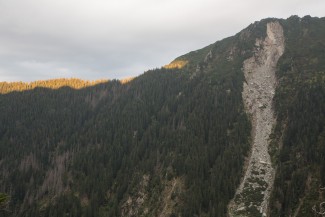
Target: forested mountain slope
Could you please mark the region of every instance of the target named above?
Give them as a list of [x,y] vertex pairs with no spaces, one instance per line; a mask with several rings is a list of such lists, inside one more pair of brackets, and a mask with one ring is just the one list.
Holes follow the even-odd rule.
[[[315,212],[321,212],[319,204],[324,201],[325,165],[325,18],[292,17],[286,20],[266,19],[252,24],[236,35],[180,57],[168,65],[159,69],[150,70],[126,83],[114,80],[91,83],[73,79],[54,80],[36,85],[16,84],[0,82],[0,191],[9,195],[10,200],[4,211],[0,211],[0,216],[162,216],[228,216],[229,204],[234,198],[246,171],[252,152],[254,124],[243,99],[244,83],[248,81],[244,73],[244,61],[255,56],[258,48],[256,41],[263,41],[268,35],[266,26],[270,23],[277,23],[283,28],[284,50],[275,67],[275,92],[271,107],[274,111],[275,122],[268,143],[272,161],[274,183],[266,214],[270,216],[314,216]],[[256,210],[244,201],[246,207],[235,214],[239,216],[262,216],[264,211]]]
[[[297,17],[292,17],[282,24],[284,28],[286,39],[286,45],[285,52],[279,61],[278,66],[277,75],[279,83],[276,92],[274,104],[275,110],[277,114],[277,123],[274,134],[274,142],[280,142],[271,147],[277,168],[274,187],[273,196],[271,200],[271,216],[314,216],[313,207],[319,212],[320,210],[319,204],[324,202],[325,170],[325,36],[325,18],[318,19],[307,16],[301,19]],[[322,213],[324,213],[324,206],[322,206]]]

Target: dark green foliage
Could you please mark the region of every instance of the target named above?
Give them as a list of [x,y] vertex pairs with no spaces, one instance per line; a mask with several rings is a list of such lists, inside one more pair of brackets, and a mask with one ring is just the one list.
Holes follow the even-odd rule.
[[[285,52],[279,62],[278,70],[277,74],[280,81],[278,87],[275,98],[275,109],[277,113],[278,121],[276,128],[276,134],[282,135],[282,147],[278,154],[278,158],[276,163],[278,167],[272,200],[271,201],[272,216],[288,216],[299,208],[298,216],[314,216],[312,210],[312,206],[320,203],[319,198],[319,188],[324,179],[325,135],[325,50],[325,19],[307,17],[301,18],[293,16],[287,20],[282,22],[285,31],[286,41],[286,47]],[[311,192],[318,192],[314,197],[310,196]],[[307,213],[299,215],[305,211]]]
[[7,203],[9,198],[8,195],[4,194],[5,193],[0,193],[0,210],[4,209],[4,207],[5,207]]
[[0,192],[0,217],[8,215],[8,211],[7,209],[9,201],[9,196],[6,194]]
[[[0,144],[2,164],[1,169],[4,179],[0,180],[5,192],[12,190],[10,207],[13,216],[121,216],[127,197],[138,197],[140,189],[147,195],[143,206],[148,205],[150,216],[156,216],[161,210],[162,193],[165,188],[165,183],[178,177],[185,183],[178,193],[173,194],[172,199],[177,201],[177,207],[173,210],[174,215],[189,216],[214,214],[220,216],[225,216],[228,202],[233,196],[240,179],[245,154],[249,149],[248,139],[250,132],[250,126],[243,108],[241,96],[243,77],[240,69],[241,63],[237,58],[233,67],[229,67],[223,58],[219,57],[220,64],[206,63],[204,75],[192,77],[188,69],[176,70],[158,69],[149,71],[123,86],[117,80],[78,90],[67,88],[52,90],[43,88],[0,95],[1,111]],[[141,188],[144,174],[149,177],[148,184]],[[217,45],[214,52],[222,52]],[[142,213],[145,207],[138,207]]]

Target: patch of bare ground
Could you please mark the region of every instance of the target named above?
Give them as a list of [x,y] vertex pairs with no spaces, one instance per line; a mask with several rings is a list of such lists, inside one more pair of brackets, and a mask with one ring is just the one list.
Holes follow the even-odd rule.
[[244,61],[244,66],[243,66],[246,82],[244,82],[242,96],[247,114],[251,117],[252,127],[252,137],[251,152],[245,174],[240,185],[237,190],[234,198],[229,205],[228,213],[230,217],[238,216],[242,217],[267,216],[268,205],[274,179],[274,169],[272,166],[270,156],[268,152],[269,137],[276,122],[272,105],[273,98],[276,86],[276,80],[275,71],[277,63],[284,51],[284,38],[282,26],[277,22],[269,22],[267,25],[267,36],[264,40],[256,39],[254,56]]

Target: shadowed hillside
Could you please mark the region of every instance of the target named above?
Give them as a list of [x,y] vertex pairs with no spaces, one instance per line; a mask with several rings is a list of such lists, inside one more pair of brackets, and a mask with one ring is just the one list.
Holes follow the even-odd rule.
[[[296,216],[313,217],[323,210],[325,178],[325,83],[325,19],[293,16],[286,20],[266,19],[252,24],[238,34],[182,56],[160,69],[150,70],[128,82],[121,82],[116,80],[89,82],[76,79],[64,79],[27,83],[0,83],[0,191],[9,196],[9,202],[4,205],[4,211],[0,211],[0,216],[28,216],[32,217],[51,216],[154,216],[169,217],[180,216],[225,217],[232,214],[228,211],[230,201],[237,201],[235,195],[241,195],[241,206],[236,208],[233,216]],[[251,104],[259,109],[271,109],[273,115],[271,133],[262,144],[272,164],[273,174],[270,189],[270,198],[265,196],[262,203],[267,203],[267,210],[259,210],[249,203],[258,200],[261,191],[250,191],[246,194],[236,194],[252,160],[256,127],[253,114],[247,108],[248,103],[243,97],[251,97],[248,87],[259,77],[255,76],[265,64],[275,78],[268,93],[257,95],[257,101],[269,96],[268,105]],[[262,42],[271,37],[268,31],[269,23],[277,23],[283,29],[284,45],[283,54],[277,56],[265,47],[274,45]],[[278,59],[269,65],[261,59],[264,54],[267,60]],[[247,59],[256,65],[249,71]],[[265,184],[256,179],[249,183]],[[262,169],[256,176],[263,178]],[[257,130],[264,130],[263,124]]]

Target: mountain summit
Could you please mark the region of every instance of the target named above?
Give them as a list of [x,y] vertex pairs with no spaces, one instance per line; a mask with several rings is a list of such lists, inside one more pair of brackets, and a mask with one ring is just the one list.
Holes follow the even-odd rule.
[[0,216],[29,216],[33,217],[80,216],[86,217],[109,216],[148,216],[171,217],[189,216],[216,217],[235,217],[286,216],[305,217],[324,216],[325,199],[325,18],[302,17],[293,16],[287,19],[268,18],[254,23],[235,35],[177,58],[160,69],[150,70],[126,83],[115,80],[109,81],[83,82],[77,79],[63,79],[26,84],[0,82],[0,191],[9,196],[9,202],[0,208]]

